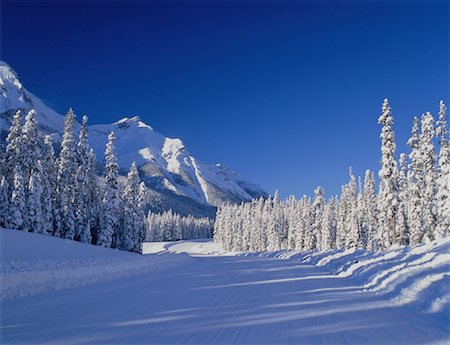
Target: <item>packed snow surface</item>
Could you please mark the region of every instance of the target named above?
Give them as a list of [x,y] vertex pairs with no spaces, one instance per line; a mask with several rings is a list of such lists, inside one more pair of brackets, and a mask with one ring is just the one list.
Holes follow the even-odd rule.
[[[144,244],[144,256],[72,242],[50,237],[1,229],[2,288],[6,282],[6,294],[2,291],[0,343],[57,344],[334,344],[449,344],[449,239],[409,248],[401,247],[373,254],[362,251],[297,252],[287,251],[246,255],[232,255],[225,253],[217,244],[204,240]],[[20,277],[22,273],[29,274],[29,281]],[[108,271],[118,265],[117,274]],[[13,293],[13,282],[20,293]],[[35,289],[33,282],[36,277],[38,282]],[[52,285],[59,282],[56,290]]]
[[147,242],[143,244],[143,254],[151,254],[168,252],[171,253],[187,253],[193,256],[218,255],[230,255],[230,253],[226,253],[221,247],[220,245],[214,242],[209,239],[205,240],[192,240],[188,241],[166,242]]

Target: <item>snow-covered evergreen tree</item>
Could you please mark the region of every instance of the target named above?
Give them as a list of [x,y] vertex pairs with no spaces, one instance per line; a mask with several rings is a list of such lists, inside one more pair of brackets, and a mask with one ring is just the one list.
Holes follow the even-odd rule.
[[[296,238],[298,231],[298,226],[299,222],[298,215],[298,210],[297,201],[292,194],[287,201],[288,204],[286,209],[287,211],[287,217],[288,237],[287,248],[291,250],[296,249]],[[250,230],[252,225],[250,222]],[[250,243],[249,246],[250,248]]]
[[[278,191],[275,191],[273,199],[269,199],[266,206],[265,211],[267,219],[268,228],[267,229],[267,250],[271,251],[275,251],[280,250],[280,235],[281,217],[280,212]],[[235,240],[241,242],[240,239],[243,233],[236,233]],[[233,218],[236,223],[238,219]],[[236,211],[239,213],[239,207]],[[240,232],[243,230],[240,228]]]
[[22,128],[22,118],[21,111],[19,110],[13,115],[12,121],[9,132],[6,139],[7,144],[6,149],[5,161],[6,165],[5,169],[5,175],[8,181],[11,193],[14,186],[15,172],[16,166],[21,169],[24,151],[23,145]]
[[0,142],[0,176],[6,176],[6,154],[4,148],[4,147]]
[[[123,223],[117,237],[117,248],[130,251],[139,251],[141,243],[145,240],[142,236],[144,225],[144,216],[143,211],[140,207],[139,198],[140,180],[137,168],[134,161],[130,168],[122,195],[122,201],[123,205],[122,210]],[[181,240],[181,230],[180,232],[180,238]]]
[[333,211],[334,204],[331,200],[330,202],[324,205],[324,211],[322,219],[321,229],[322,233],[321,238],[321,242],[319,248],[321,250],[328,250],[333,248],[334,246],[333,240],[335,236],[334,219],[334,209]]
[[450,157],[449,134],[446,116],[447,114],[447,109],[442,99],[440,102],[439,116],[439,120],[437,121],[436,136],[439,142],[438,176],[437,181],[437,192],[436,196],[437,202],[437,222],[435,232],[435,237],[440,238],[448,235],[450,231]]
[[24,219],[26,203],[25,194],[25,184],[24,179],[22,173],[22,169],[18,163],[13,170],[13,187],[11,195],[8,227],[14,229],[18,229],[22,230]]
[[410,237],[409,231],[408,218],[408,203],[409,197],[408,192],[407,165],[407,156],[403,152],[400,156],[399,164],[400,168],[399,173],[399,180],[398,184],[399,188],[399,206],[397,216],[396,224],[397,228],[396,232],[397,236],[394,243],[404,245],[408,245]]
[[299,223],[298,232],[296,238],[297,242],[296,245],[296,249],[301,250],[308,250],[307,241],[307,237],[310,236],[311,231],[310,230],[311,220],[312,214],[310,198],[304,195],[299,202]]
[[396,145],[395,144],[395,137],[393,129],[393,118],[391,114],[391,109],[388,100],[385,98],[382,108],[382,113],[377,122],[382,125],[382,131],[380,135],[381,141],[381,151],[382,155],[381,160],[381,168],[379,172],[380,183],[379,190],[378,206],[379,210],[378,229],[380,239],[379,244],[381,249],[387,248],[393,243],[396,236],[395,232],[396,226],[396,219],[399,201],[398,192],[398,173],[397,162],[395,156]]
[[252,207],[251,203],[247,203],[243,208],[242,213],[242,223],[241,250],[244,251],[248,251],[250,247],[251,224],[251,214],[252,212],[251,207]]
[[5,176],[0,176],[1,180],[0,181],[0,227],[5,227],[8,225],[10,213],[9,198],[9,187],[8,182]]
[[25,123],[22,132],[22,146],[23,150],[21,166],[24,181],[27,181],[27,188],[25,188],[26,203],[23,230],[40,233],[47,233],[44,228],[42,216],[43,216],[42,194],[43,194],[41,181],[44,179],[42,165],[41,167],[42,158],[41,141],[38,132],[37,123],[35,117],[35,112],[32,108],[27,114],[25,118]]
[[74,202],[76,220],[75,231],[76,231],[75,238],[84,243],[91,243],[92,239],[90,227],[90,203],[91,205],[89,187],[90,189],[89,181],[90,157],[88,141],[88,136],[87,115],[83,116],[76,153],[77,155],[77,159],[76,182],[77,180]]
[[46,234],[47,232],[43,226],[42,203],[41,204],[42,189],[40,181],[41,175],[38,169],[32,169],[27,190],[26,213],[24,221],[23,229],[29,232],[33,232],[37,233]]
[[358,178],[357,208],[356,212],[357,216],[358,226],[359,232],[359,236],[357,244],[357,248],[363,249],[367,249],[368,245],[369,236],[369,232],[367,218],[367,212],[364,200],[364,189],[362,180],[360,176]]
[[370,250],[374,250],[378,248],[377,241],[377,203],[376,186],[374,173],[367,169],[365,173],[364,184],[363,196],[364,212],[364,223],[367,230],[367,248]]
[[348,212],[346,218],[347,231],[345,244],[345,248],[355,249],[362,244],[360,238],[360,232],[358,215],[357,202],[357,192],[356,179],[352,172],[351,168],[349,172],[350,176],[350,179],[347,190],[347,196]]
[[142,180],[139,185],[138,204],[138,205],[141,210],[145,210],[147,207],[148,202],[147,193],[147,188],[144,182]]
[[40,169],[36,169],[37,164],[40,164],[42,157],[42,153],[40,139],[38,134],[37,123],[35,117],[35,110],[30,110],[27,114],[25,118],[25,123],[23,127],[22,134],[22,142],[23,154],[20,156],[22,157],[21,164],[23,171],[23,176],[25,181],[29,181],[31,177],[33,169],[34,170],[33,174],[35,174],[35,179],[42,179],[41,173]]
[[301,233],[302,231],[302,243],[303,245],[301,249],[304,250],[310,250],[314,249],[313,246],[314,242],[313,235],[313,227],[312,227],[314,216],[314,209],[311,201],[309,197],[303,196],[302,213],[302,225],[301,223],[302,228]]
[[56,232],[61,234],[61,236],[70,239],[74,239],[76,232],[75,228],[76,224],[75,205],[75,187],[77,184],[76,174],[77,166],[76,144],[74,132],[75,115],[70,107],[65,118],[63,134],[61,145],[61,150],[58,163],[57,182],[57,195],[59,199],[58,203],[61,210],[61,229],[55,229]]
[[[48,233],[54,235],[55,222],[61,222],[59,210],[56,203],[57,199],[56,192],[56,166],[54,150],[52,140],[50,136],[46,135],[44,139],[44,143],[42,157],[42,177],[41,181],[42,189],[42,195],[41,199],[42,205],[43,229]],[[59,224],[58,228],[60,228]]]
[[437,219],[437,209],[436,194],[437,190],[436,181],[437,177],[436,168],[436,155],[433,141],[435,134],[434,120],[432,115],[430,112],[426,112],[422,117],[421,122],[421,131],[419,145],[419,149],[421,161],[424,171],[423,180],[424,184],[423,195],[423,203],[424,207],[423,212],[423,219],[425,230],[425,237],[429,240],[433,240]]
[[89,226],[92,238],[92,243],[97,243],[98,234],[99,230],[99,225],[102,206],[101,203],[101,197],[98,185],[99,185],[98,181],[97,166],[96,168],[97,163],[96,159],[95,154],[92,147],[89,152],[87,184],[87,191],[88,195],[87,199],[89,203],[87,206],[89,219]]
[[102,201],[102,211],[98,236],[97,244],[101,246],[108,247],[114,246],[114,242],[117,231],[119,219],[120,203],[118,181],[118,166],[114,143],[115,139],[115,135],[112,131],[108,137],[108,142],[106,146],[105,159],[105,189]]
[[315,198],[312,206],[313,210],[313,217],[312,224],[311,239],[310,243],[308,247],[311,249],[317,249],[322,243],[322,226],[325,200],[324,199],[324,192],[322,187],[319,186],[314,190]]
[[419,121],[417,117],[414,117],[411,135],[408,141],[411,151],[409,155],[410,160],[409,169],[407,173],[408,203],[408,217],[407,221],[410,233],[410,244],[416,244],[421,243],[425,233],[423,219],[423,211],[424,207],[422,194],[424,189],[423,168],[419,148],[420,137],[419,130]]
[[349,190],[348,184],[341,187],[341,192],[340,199],[338,204],[337,217],[336,246],[337,249],[345,249],[346,243],[346,239],[348,226],[347,221],[350,213]]

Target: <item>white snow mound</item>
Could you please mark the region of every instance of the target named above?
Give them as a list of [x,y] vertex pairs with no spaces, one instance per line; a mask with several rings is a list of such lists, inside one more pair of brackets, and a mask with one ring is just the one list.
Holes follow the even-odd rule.
[[318,266],[340,278],[348,278],[353,280],[359,285],[361,290],[376,293],[383,296],[392,305],[409,305],[427,313],[441,313],[444,318],[450,314],[450,236],[430,243],[413,246],[398,246],[388,250],[374,253],[361,250],[333,250],[321,252],[313,251],[308,252],[288,251],[281,251],[270,253],[244,254],[268,257],[272,257],[297,261]]
[[84,285],[142,275],[162,269],[166,269],[191,263],[192,258],[185,254],[175,255],[168,255],[164,253],[153,255],[143,255],[86,244],[54,237],[14,230],[0,229],[0,251],[1,255],[0,272],[1,281],[0,288],[0,299],[6,299]]
[[142,250],[143,254],[168,253],[185,253],[191,256],[223,255],[231,255],[234,253],[230,253],[223,250],[220,244],[214,242],[209,239],[198,239],[196,240],[187,240],[172,242],[144,242]]

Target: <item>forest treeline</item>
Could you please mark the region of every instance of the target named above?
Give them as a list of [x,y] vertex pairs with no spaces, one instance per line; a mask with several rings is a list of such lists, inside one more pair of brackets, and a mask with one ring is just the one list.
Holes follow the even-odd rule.
[[349,182],[342,186],[341,195],[326,199],[322,187],[316,187],[313,200],[308,196],[298,199],[293,196],[284,201],[280,201],[277,194],[271,198],[254,200],[250,203],[234,204],[226,204],[218,209],[214,231],[214,239],[223,245],[226,250],[241,251],[274,251],[282,249],[311,250],[322,250],[355,248],[373,250],[383,250],[395,244],[403,245],[416,244],[448,236],[450,229],[450,186],[449,135],[446,118],[447,110],[445,104],[441,100],[437,122],[429,111],[424,113],[420,120],[414,116],[411,134],[408,143],[410,150],[409,154],[401,153],[397,162],[393,118],[387,98],[382,105],[382,115],[377,119],[381,127],[381,168],[378,173],[379,184],[377,189],[374,172],[367,170],[363,179],[355,177],[350,169]]
[[[136,164],[132,163],[124,183],[119,182],[119,168],[114,144],[115,136],[113,132],[109,134],[106,146],[103,174],[99,175],[94,151],[89,147],[87,117],[83,116],[78,138],[75,131],[76,117],[71,108],[66,115],[58,156],[55,152],[54,145],[51,135],[42,136],[38,129],[34,110],[29,111],[23,122],[22,111],[17,111],[13,117],[5,148],[0,147],[0,227],[8,228],[50,235],[97,245],[131,251],[140,251],[141,244],[147,237],[164,240],[211,237],[212,222],[203,218],[183,217],[172,213],[154,214],[144,212],[148,209],[147,200],[147,190],[140,178]],[[165,231],[155,230],[157,226],[166,226]]]

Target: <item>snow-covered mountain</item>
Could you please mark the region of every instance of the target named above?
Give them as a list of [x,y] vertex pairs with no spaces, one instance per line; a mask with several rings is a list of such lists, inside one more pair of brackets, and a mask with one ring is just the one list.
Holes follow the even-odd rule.
[[[214,165],[206,164],[197,160],[189,153],[181,140],[176,138],[169,138],[155,131],[137,116],[130,118],[124,118],[110,125],[93,125],[89,127],[90,133],[90,143],[97,154],[97,158],[101,163],[108,134],[113,130],[117,136],[116,147],[120,167],[125,172],[134,160],[138,164],[141,176],[146,183],[154,192],[156,199],[160,200],[160,209],[173,208],[177,209],[184,205],[188,204],[198,210],[200,214],[208,213],[208,206],[217,206],[226,201],[237,202],[248,200],[260,196],[267,196],[266,192],[259,186],[243,179],[235,172],[219,164]],[[38,98],[22,86],[17,74],[8,64],[0,61],[0,131],[3,139],[10,125],[12,115],[19,109],[26,111],[32,108],[36,110],[36,115],[41,131],[59,136],[63,127],[63,116],[47,106]],[[181,209],[181,213],[189,213],[191,210],[185,212]]]
[[36,109],[36,119],[38,120],[40,129],[44,132],[49,133],[61,132],[64,124],[64,118],[59,114],[44,104],[41,100],[25,89],[19,80],[17,74],[9,65],[0,60],[0,130],[8,130],[12,116],[18,109],[25,111],[32,109]]
[[103,152],[108,134],[113,130],[116,135],[116,147],[120,166],[127,169],[134,160],[140,168],[141,174],[147,184],[157,190],[168,190],[176,194],[188,197],[200,203],[213,205],[217,205],[225,201],[231,201],[236,202],[253,198],[266,193],[259,187],[244,180],[236,173],[220,165],[210,165],[197,161],[187,150],[181,140],[166,137],[156,132],[148,125],[143,122],[137,117],[125,118],[110,125],[94,125],[90,127],[90,142],[96,152]]

